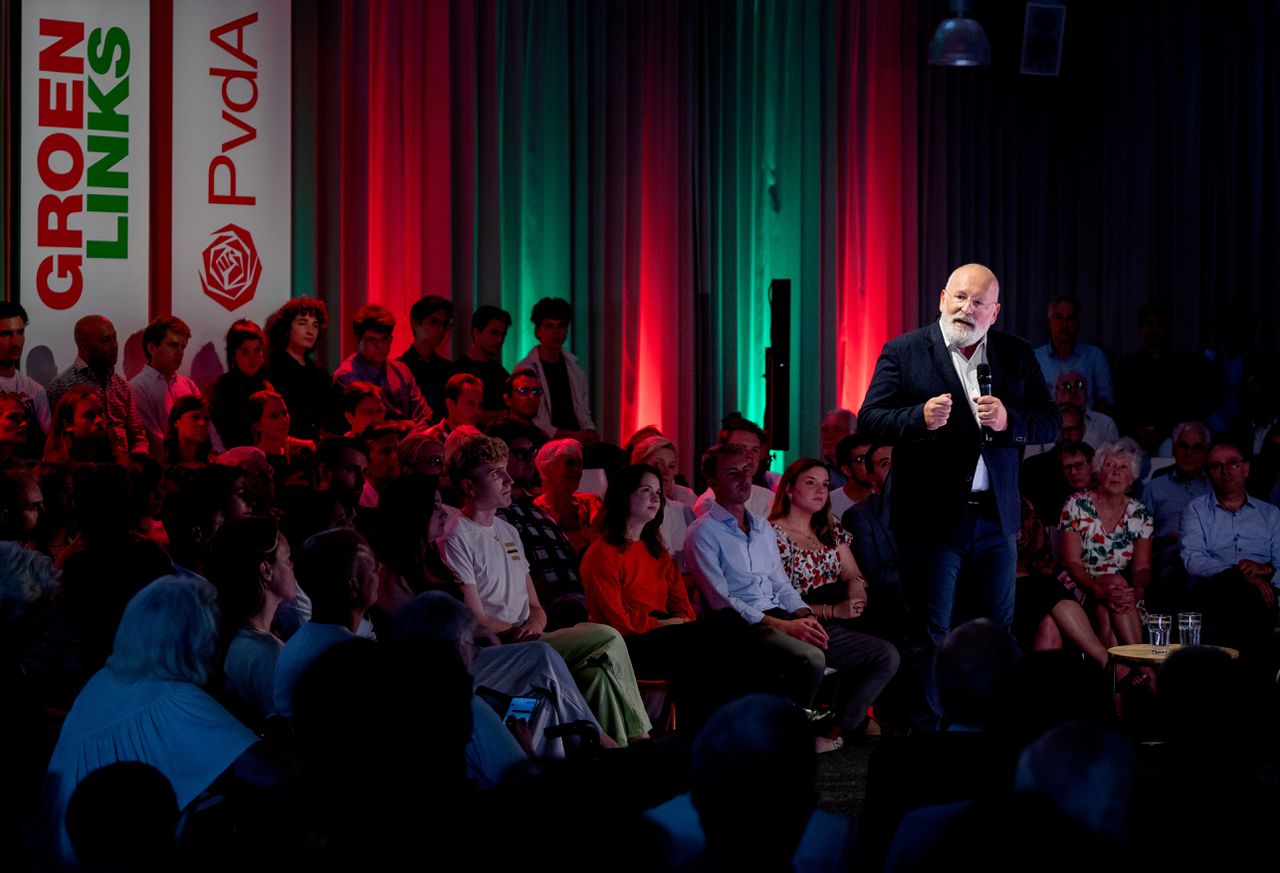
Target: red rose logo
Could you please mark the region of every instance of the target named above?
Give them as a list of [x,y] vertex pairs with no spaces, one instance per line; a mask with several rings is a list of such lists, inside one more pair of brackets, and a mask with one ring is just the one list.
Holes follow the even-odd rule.
[[203,252],[203,263],[199,276],[204,292],[228,310],[233,311],[253,299],[261,273],[261,266],[251,233],[235,224],[229,224],[213,233],[214,239]]

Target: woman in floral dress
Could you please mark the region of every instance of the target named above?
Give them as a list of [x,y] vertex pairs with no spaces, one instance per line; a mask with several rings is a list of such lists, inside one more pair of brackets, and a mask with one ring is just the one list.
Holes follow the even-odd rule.
[[1127,495],[1140,470],[1142,451],[1132,439],[1125,438],[1113,443],[1104,443],[1093,459],[1098,482],[1094,488],[1074,494],[1066,501],[1060,521],[1062,561],[1073,582],[1089,595],[1100,637],[1105,643],[1115,639],[1126,645],[1141,642],[1142,629],[1136,605],[1142,598],[1151,574],[1153,519],[1146,506]]

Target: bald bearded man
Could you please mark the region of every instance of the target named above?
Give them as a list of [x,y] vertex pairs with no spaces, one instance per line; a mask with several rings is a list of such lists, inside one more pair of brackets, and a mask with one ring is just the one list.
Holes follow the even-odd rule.
[[82,385],[92,386],[102,398],[107,424],[113,443],[120,452],[148,451],[148,439],[129,383],[114,369],[119,357],[119,345],[116,331],[111,321],[100,315],[87,315],[75,323],[74,332],[78,355],[72,364],[49,383],[47,392],[50,408],[55,407],[59,398],[70,388]]
[[[932,648],[951,630],[954,611],[958,619],[985,617],[1008,627],[1012,622],[1016,557],[1014,537],[1020,525],[1019,465],[1022,446],[1055,440],[1060,418],[1031,347],[1019,338],[989,330],[1000,312],[999,283],[990,269],[977,263],[955,269],[940,296],[938,322],[885,343],[859,417],[859,430],[872,440],[894,444],[890,493],[892,524],[902,560],[901,579],[914,624],[916,652],[907,652],[930,685]],[[990,390],[979,389],[983,364],[990,368]]]

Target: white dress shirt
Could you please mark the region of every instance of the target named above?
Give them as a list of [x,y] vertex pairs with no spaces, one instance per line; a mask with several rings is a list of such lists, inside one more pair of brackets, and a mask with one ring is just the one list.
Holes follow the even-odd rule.
[[[975,419],[978,417],[978,406],[974,398],[981,396],[977,374],[978,365],[987,362],[986,351],[986,337],[984,336],[971,356],[966,358],[958,345],[948,344],[952,362],[958,376],[966,392],[965,400],[969,405]],[[990,489],[989,473],[983,457],[979,453],[973,476],[971,491],[986,491]],[[953,410],[956,398],[953,398]]]

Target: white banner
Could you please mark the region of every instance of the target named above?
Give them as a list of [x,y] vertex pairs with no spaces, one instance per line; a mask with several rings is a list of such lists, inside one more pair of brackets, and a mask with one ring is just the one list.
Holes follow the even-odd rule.
[[184,319],[194,331],[183,367],[203,384],[225,365],[224,338],[231,321],[245,317],[265,328],[265,318],[291,296],[291,29],[289,0],[175,0],[173,11],[172,313]]
[[43,382],[71,364],[75,354],[73,324],[84,315],[103,314],[115,324],[122,348],[127,335],[145,326],[148,314],[149,211],[150,41],[148,0],[43,0],[21,4],[20,299],[30,315],[24,370]]

